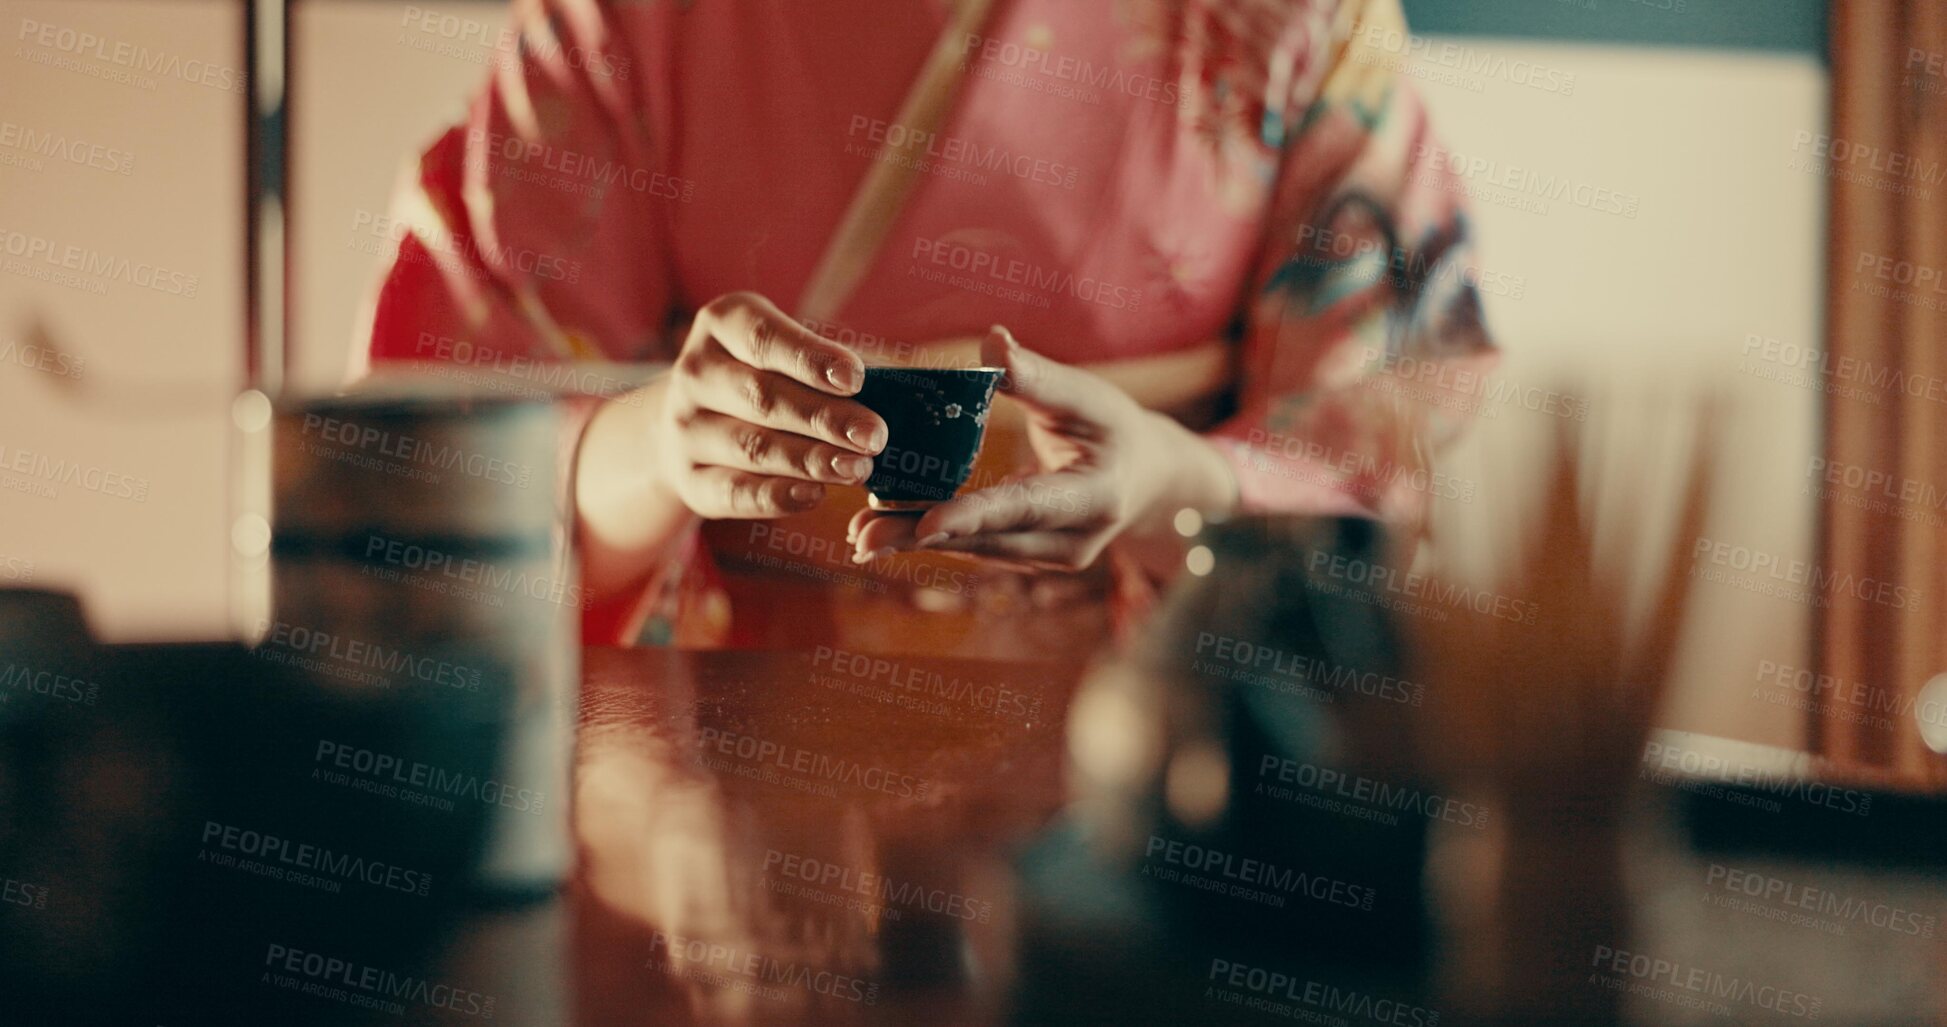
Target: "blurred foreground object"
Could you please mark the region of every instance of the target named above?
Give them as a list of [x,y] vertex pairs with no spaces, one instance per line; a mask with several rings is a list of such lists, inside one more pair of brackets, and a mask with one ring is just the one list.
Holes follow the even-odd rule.
[[1069,744],[1071,804],[1066,821],[1024,858],[1024,989],[1019,1016],[1026,1022],[1257,1022],[1265,1003],[1324,1014],[1342,1000],[1426,1018],[1422,991],[1430,938],[1421,880],[1429,820],[1424,811],[1447,806],[1420,778],[1412,712],[1424,690],[1401,676],[1389,618],[1384,536],[1376,523],[1354,519],[1247,518],[1203,527],[1185,562],[1189,571],[1137,648],[1092,672],[1070,712]]
[[1670,548],[1650,563],[1655,596],[1639,630],[1627,632],[1631,572],[1599,554],[1574,432],[1558,433],[1537,523],[1486,585],[1423,571],[1371,521],[1247,519],[1202,528],[1181,583],[1141,645],[1090,674],[1070,715],[1071,804],[1066,821],[1023,860],[1026,983],[1020,1016],[1030,1022],[1112,1014],[1143,1022],[1247,1022],[1379,1008],[1413,1023],[1454,1016],[1478,1022],[1618,1022],[1620,993],[1588,983],[1591,952],[1628,941],[1622,862],[1625,817],[1655,710],[1664,696],[1690,589],[1682,540],[1700,534],[1708,461],[1693,461]]
[[[1408,618],[1403,627],[1411,676],[1429,690],[1422,735],[1438,778],[1499,814],[1488,833],[1445,832],[1436,856],[1451,952],[1447,975],[1460,1010],[1497,1022],[1617,1022],[1619,994],[1588,984],[1592,953],[1600,946],[1623,946],[1629,926],[1622,864],[1624,819],[1657,707],[1666,694],[1691,587],[1686,542],[1702,534],[1713,432],[1705,431],[1682,493],[1675,531],[1659,559],[1647,561],[1654,599],[1633,636],[1627,600],[1640,572],[1598,553],[1589,483],[1583,472],[1576,432],[1557,433],[1537,524],[1517,534],[1522,544],[1483,591],[1495,597],[1519,597],[1518,616],[1497,615],[1505,606],[1456,605],[1448,616]],[[1606,551],[1634,555],[1640,523],[1622,526],[1623,543]]]
[[[0,1020],[9,1023],[352,1023],[371,1013],[396,1017],[423,995],[491,1010],[470,982],[428,979],[442,929],[480,901],[551,895],[571,869],[568,774],[578,677],[577,585],[568,567],[555,456],[559,438],[554,404],[413,388],[291,403],[258,427],[274,434],[275,512],[269,538],[276,608],[256,629],[260,645],[98,646],[75,600],[51,593],[0,591],[0,877],[22,902],[0,909]],[[352,974],[351,985],[317,969],[328,965]]]
[[93,645],[73,599],[44,593],[0,592],[9,623],[31,625],[38,641],[0,631],[0,673],[7,683],[0,723],[0,871],[11,904],[0,905],[0,1021],[39,1025],[203,1022],[345,1024],[357,1019],[346,1005],[312,997],[325,992],[318,975],[268,973],[279,952],[325,953],[412,980],[422,979],[438,926],[468,895],[489,816],[478,802],[438,810],[388,797],[371,764],[341,775],[328,758],[344,739],[370,739],[373,754],[407,752],[414,726],[236,645]]
[[557,796],[552,806],[496,801],[477,885],[496,891],[549,891],[565,877],[571,860],[565,805],[576,696],[582,592],[570,558],[563,490],[557,484],[558,413],[553,403],[409,376],[374,381],[348,395],[284,403],[275,418],[272,617],[263,627],[261,649],[322,688],[353,696],[420,726],[413,745],[417,760],[488,782],[494,791]]

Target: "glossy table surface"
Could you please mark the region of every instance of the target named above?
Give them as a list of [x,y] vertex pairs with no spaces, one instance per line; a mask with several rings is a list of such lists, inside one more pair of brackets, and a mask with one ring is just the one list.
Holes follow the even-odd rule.
[[833,652],[688,654],[640,650],[590,650],[586,655],[573,801],[580,862],[571,890],[582,1023],[666,1023],[685,1021],[976,1022],[993,1013],[1005,964],[1009,881],[1003,860],[1048,821],[1060,804],[1062,716],[1081,668],[853,656]]
[[[839,1023],[995,1024],[1009,1018],[1008,996],[1022,974],[1012,938],[1023,910],[1007,861],[1057,815],[1062,802],[1063,714],[1083,667],[907,660],[835,671],[833,653],[587,650],[573,803],[579,866],[564,896],[545,905],[482,914],[457,936],[447,962],[457,976],[491,982],[503,1022],[524,1024]],[[1822,1023],[1942,1023],[1944,951],[1936,918],[1947,909],[1947,890],[1936,876],[1884,868],[1822,865],[1785,856],[1693,853],[1669,831],[1629,839],[1626,864],[1635,929],[1615,946],[1753,985],[1741,998],[1694,1004],[1685,989],[1605,975],[1603,987],[1642,983],[1623,1004],[1628,1023],[1794,1022],[1803,1018],[1764,1008],[1762,995],[1816,998]],[[1741,894],[1724,883],[1731,872],[1832,892],[1843,905],[1819,913]],[[1434,876],[1465,877],[1466,851],[1436,851]],[[1863,906],[1909,913],[1897,927],[1841,912]],[[1448,951],[1446,977],[1473,972],[1464,938]],[[1175,986],[1133,979],[1129,991]]]
[[[289,699],[246,651],[214,648],[125,652],[103,666],[100,706],[17,696],[3,742],[6,874],[31,883],[46,906],[0,905],[0,1023],[512,1024],[527,1027],[699,1024],[972,1024],[1054,1022],[1019,1005],[1055,995],[1068,1023],[1272,1023],[1294,1018],[1242,1008],[1236,986],[1213,989],[1208,950],[1233,951],[1225,898],[1204,903],[1216,934],[1144,950],[1134,930],[1089,930],[1091,888],[1134,880],[1083,861],[1070,877],[1043,875],[1067,794],[1066,717],[1083,665],[857,658],[827,650],[687,653],[655,649],[585,649],[570,802],[574,869],[553,895],[485,904],[452,887],[461,868],[437,865],[432,899],[347,878],[325,889],[208,860],[214,821],[426,869],[437,852],[407,842],[486,807],[443,812],[319,780],[317,745],[364,722]],[[1814,844],[1939,815],[1875,801],[1869,816],[1816,808],[1796,819],[1785,796],[1769,812],[1719,788],[1648,783],[1622,830],[1551,822],[1518,853],[1496,832],[1436,830],[1425,873],[1441,934],[1430,979],[1378,983],[1442,1025],[1522,1022],[1502,1006],[1521,1005],[1529,1022],[1728,1023],[1942,1024],[1946,887],[1936,846],[1918,844],[1907,862]],[[1800,841],[1713,849],[1698,824],[1724,823],[1740,839],[1768,822]],[[448,729],[430,723],[384,743],[427,759]],[[287,950],[343,956],[355,968],[298,974]],[[1641,979],[1598,963],[1607,949],[1648,958]],[[1083,924],[1081,945],[1047,946],[1048,924]],[[1589,1020],[1594,990],[1620,995],[1613,1018]],[[1771,1009],[1784,996],[1818,1006],[1816,1021]],[[1122,909],[1124,927],[1154,926],[1140,906]],[[1333,1014],[1327,1023],[1414,1022]]]
[[872,662],[829,651],[688,653],[646,649],[586,650],[572,801],[578,868],[561,898],[541,906],[482,913],[458,932],[443,963],[453,978],[490,982],[498,1021],[518,1024],[845,1023],[990,1023],[1004,1018],[1013,899],[1006,859],[1054,816],[1061,802],[1062,717],[1082,669],[1079,664],[1018,664],[881,657]]

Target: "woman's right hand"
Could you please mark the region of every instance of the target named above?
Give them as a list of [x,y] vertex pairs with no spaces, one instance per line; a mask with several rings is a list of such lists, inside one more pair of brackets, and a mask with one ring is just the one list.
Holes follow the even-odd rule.
[[806,510],[823,500],[825,483],[864,483],[888,437],[888,427],[880,417],[851,398],[862,386],[865,366],[858,354],[799,325],[763,296],[744,292],[727,294],[701,308],[666,380],[655,432],[655,459],[664,482],[690,511],[704,518],[774,518]]

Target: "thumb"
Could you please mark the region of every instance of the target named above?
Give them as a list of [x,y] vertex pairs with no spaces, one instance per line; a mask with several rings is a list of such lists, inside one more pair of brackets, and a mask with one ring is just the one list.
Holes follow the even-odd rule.
[[1086,371],[1049,359],[1022,346],[1004,326],[996,325],[990,328],[981,345],[982,360],[989,366],[1001,368],[1005,373],[1000,386],[1006,393],[1031,408],[1054,414],[1093,416],[1103,412],[1104,402],[1113,386]]

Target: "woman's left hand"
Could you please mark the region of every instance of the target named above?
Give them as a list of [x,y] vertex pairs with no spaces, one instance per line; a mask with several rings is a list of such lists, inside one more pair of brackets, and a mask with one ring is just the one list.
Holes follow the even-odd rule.
[[1221,512],[1233,505],[1236,487],[1229,466],[1215,448],[1166,416],[1145,409],[1115,386],[1091,373],[1047,359],[1024,348],[998,325],[982,341],[982,361],[1005,370],[1002,388],[1026,410],[1029,439],[1042,470],[964,494],[918,516],[862,510],[850,522],[849,540],[855,547],[854,562],[863,563],[900,551],[921,550],[966,553],[1026,566],[1072,570],[1088,567],[1126,530],[1164,525],[1182,507]]

